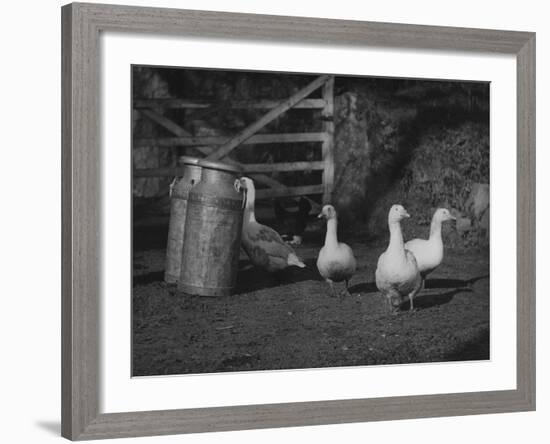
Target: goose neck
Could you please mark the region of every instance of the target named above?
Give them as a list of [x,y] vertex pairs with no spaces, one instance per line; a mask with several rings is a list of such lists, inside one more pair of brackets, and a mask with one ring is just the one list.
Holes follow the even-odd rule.
[[441,221],[438,220],[434,218],[431,223],[430,230],[430,240],[436,239],[441,239]]
[[390,222],[389,225],[390,236],[390,240],[388,250],[395,252],[404,252],[404,244],[402,232],[400,222]]
[[245,205],[244,218],[246,222],[256,222],[255,215],[255,188],[251,187],[246,190],[246,194],[245,197],[246,201]]
[[327,220],[327,226],[325,240],[325,245],[328,246],[333,246],[337,245],[338,241],[337,240],[337,220],[336,218],[332,218]]

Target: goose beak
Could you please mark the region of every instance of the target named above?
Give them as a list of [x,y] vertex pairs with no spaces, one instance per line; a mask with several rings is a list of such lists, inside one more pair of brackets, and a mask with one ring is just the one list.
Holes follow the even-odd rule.
[[234,183],[234,187],[237,192],[240,192],[242,189],[242,184],[240,179],[236,179]]
[[320,219],[324,217],[324,214],[323,213],[319,213],[317,216],[318,219]]
[[409,218],[411,217],[409,213],[408,212],[404,212],[403,217],[405,218]]

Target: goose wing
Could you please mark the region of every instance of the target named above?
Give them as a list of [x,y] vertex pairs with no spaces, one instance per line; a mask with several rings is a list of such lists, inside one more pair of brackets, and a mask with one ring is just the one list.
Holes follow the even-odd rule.
[[293,249],[283,241],[281,237],[276,231],[269,227],[257,223],[249,225],[243,234],[243,245],[245,250],[251,259],[253,263],[270,271],[280,270],[288,266],[288,255],[295,254]]
[[399,283],[396,287],[402,296],[405,296],[413,292],[417,292],[420,288],[422,284],[422,278],[414,254],[407,250],[405,250],[406,259],[408,268],[410,268],[410,273],[408,278]]
[[415,258],[420,272],[425,275],[433,271],[441,263],[443,256],[442,245],[441,247],[436,243],[430,242],[429,240],[419,239],[413,239],[405,244],[405,249],[411,252]]
[[428,248],[429,242],[428,244],[428,240],[420,239],[416,238],[418,239],[413,239],[405,243],[404,247],[415,255],[416,258],[422,257],[422,253]]

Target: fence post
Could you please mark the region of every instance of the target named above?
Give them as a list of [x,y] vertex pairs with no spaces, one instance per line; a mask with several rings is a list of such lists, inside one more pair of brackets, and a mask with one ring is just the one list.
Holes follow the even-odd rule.
[[332,76],[324,85],[322,89],[323,98],[326,104],[322,110],[323,130],[325,134],[325,138],[322,144],[322,157],[324,164],[323,175],[322,180],[324,189],[323,194],[323,204],[329,204],[332,200],[332,194],[334,182],[334,76]]

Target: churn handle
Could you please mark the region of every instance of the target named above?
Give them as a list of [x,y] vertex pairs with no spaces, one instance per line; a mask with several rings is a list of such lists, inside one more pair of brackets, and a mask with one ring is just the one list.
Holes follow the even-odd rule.
[[169,187],[169,197],[171,198],[173,190],[173,187],[176,185],[178,177],[176,175],[170,184]]
[[[234,186],[235,190],[239,193],[241,193],[240,179],[238,177],[234,182]],[[242,208],[243,210],[246,204],[246,198],[243,198],[242,201]]]

